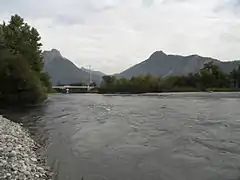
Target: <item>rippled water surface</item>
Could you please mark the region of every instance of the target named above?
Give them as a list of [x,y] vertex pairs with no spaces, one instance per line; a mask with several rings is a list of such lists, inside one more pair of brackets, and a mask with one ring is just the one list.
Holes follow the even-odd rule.
[[167,94],[131,95],[119,96],[86,94],[64,95],[51,95],[46,105],[20,114],[21,120],[47,147],[46,153],[49,163],[53,168],[56,174],[56,180],[80,180],[83,176],[83,180],[235,180],[240,179],[240,94],[236,93],[183,93],[181,94]]

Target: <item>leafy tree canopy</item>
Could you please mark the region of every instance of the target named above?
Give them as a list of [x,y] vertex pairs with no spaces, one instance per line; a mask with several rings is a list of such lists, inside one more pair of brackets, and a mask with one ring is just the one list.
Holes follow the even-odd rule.
[[0,99],[1,105],[31,104],[36,103],[43,101],[46,97],[47,91],[51,89],[51,85],[49,76],[43,72],[43,60],[41,48],[42,44],[40,42],[41,39],[39,34],[36,29],[24,22],[24,19],[17,15],[13,15],[8,23],[3,22],[0,26],[0,80],[1,84],[0,89]]

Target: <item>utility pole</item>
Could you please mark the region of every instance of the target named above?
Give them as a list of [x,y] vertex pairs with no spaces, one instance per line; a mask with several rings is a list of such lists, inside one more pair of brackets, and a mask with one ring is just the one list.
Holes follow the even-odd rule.
[[90,87],[92,79],[91,69],[91,65],[89,65],[89,71],[88,69],[89,73],[89,78],[88,91],[90,91]]
[[92,78],[91,65],[89,65],[89,86],[90,86],[92,82]]

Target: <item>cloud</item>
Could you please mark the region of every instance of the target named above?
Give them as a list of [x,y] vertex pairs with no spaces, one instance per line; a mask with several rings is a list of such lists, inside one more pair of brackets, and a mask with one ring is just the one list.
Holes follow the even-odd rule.
[[154,5],[155,0],[142,0],[143,6],[149,7]]
[[67,25],[65,26],[72,25],[83,24],[85,23],[85,19],[82,17],[80,17],[76,15],[71,15],[65,16],[65,14],[59,14],[57,15],[52,19],[56,22],[53,23],[64,25],[63,26]]
[[157,50],[162,50],[168,53],[187,55],[190,54],[199,54],[205,56],[210,56],[224,60],[232,60],[239,59],[240,55],[239,47],[240,21],[237,11],[239,4],[239,0],[136,0],[70,0],[66,1],[60,0],[44,0],[40,1],[26,0],[1,0],[0,13],[0,18],[7,20],[11,14],[17,13],[24,17],[29,23],[38,29],[42,37],[43,48],[48,49],[55,48],[60,50],[63,55],[72,60],[80,67],[91,64],[93,68],[108,73],[116,73],[144,60],[152,53]]
[[120,5],[121,4],[121,0],[100,0],[102,1],[96,0],[90,0],[89,2],[89,6],[95,11],[102,11],[114,8]]
[[215,12],[228,11],[234,13],[234,14],[239,16],[240,14],[240,0],[221,0],[215,8],[214,10]]

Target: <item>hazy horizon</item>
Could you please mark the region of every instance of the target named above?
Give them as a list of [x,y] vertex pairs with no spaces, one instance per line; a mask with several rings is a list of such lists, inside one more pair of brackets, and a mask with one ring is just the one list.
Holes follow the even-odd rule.
[[240,52],[238,48],[240,45],[240,0],[142,0],[72,0],[66,1],[58,0],[44,1],[23,0],[25,1],[1,0],[0,15],[1,20],[9,20],[10,16],[14,14],[20,14],[28,23],[37,28],[42,38],[43,50],[58,49],[62,55],[72,61],[79,67],[87,67],[90,63],[94,70],[98,70],[108,74],[117,73],[145,60],[154,52],[159,50],[163,51],[167,54],[176,54],[185,56],[195,54],[214,58],[225,61],[239,60]]

